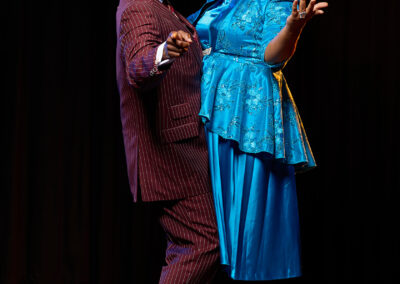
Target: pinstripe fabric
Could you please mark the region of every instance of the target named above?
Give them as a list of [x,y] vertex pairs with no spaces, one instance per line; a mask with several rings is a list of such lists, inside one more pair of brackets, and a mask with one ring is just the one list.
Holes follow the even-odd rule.
[[[200,85],[202,56],[201,47],[194,29],[182,16],[177,13],[179,20],[158,0],[121,0],[117,13],[117,77],[120,95],[123,132],[130,185],[136,202],[139,188],[143,201],[157,201],[154,206],[160,206],[162,211],[159,220],[169,240],[166,255],[167,266],[163,267],[160,283],[210,283],[217,268],[219,252],[216,219],[213,204],[208,169],[208,158],[204,130],[198,116],[200,105]],[[194,41],[185,55],[179,58],[166,70],[156,70],[155,63],[156,51],[159,45],[166,40],[170,31],[183,30],[191,33]]]
[[[135,201],[137,201],[138,179],[140,183],[141,194],[143,201],[171,200],[194,196],[211,190],[208,169],[208,159],[204,131],[198,116],[200,105],[200,87],[202,56],[201,47],[194,28],[184,17],[177,13],[178,18],[171,13],[168,8],[157,0],[121,0],[117,13],[117,77],[120,95],[121,117],[130,185]],[[179,58],[165,70],[157,70],[154,65],[157,47],[166,40],[170,31],[183,30],[192,34],[194,41],[186,54]]]
[[200,195],[173,202],[163,208],[163,213],[160,218],[160,222],[167,235],[168,243],[166,255],[166,261],[167,265],[163,267],[161,276],[160,283],[169,283],[173,284],[186,283],[210,283],[214,276],[219,266],[219,246],[212,194],[206,193]]

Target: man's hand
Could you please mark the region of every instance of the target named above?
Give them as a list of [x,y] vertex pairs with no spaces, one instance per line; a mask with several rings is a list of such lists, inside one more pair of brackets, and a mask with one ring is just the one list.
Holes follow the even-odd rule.
[[166,42],[165,47],[163,53],[163,60],[180,57],[183,54],[187,51],[192,41],[190,34],[180,30],[181,31],[174,31],[170,33]]

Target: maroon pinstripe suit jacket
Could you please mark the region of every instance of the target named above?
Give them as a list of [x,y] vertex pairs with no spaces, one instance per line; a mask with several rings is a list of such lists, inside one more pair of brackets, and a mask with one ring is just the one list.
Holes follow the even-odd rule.
[[[120,0],[117,15],[117,78],[120,95],[121,116],[130,187],[136,202],[138,198],[138,186],[141,191],[142,200],[149,201],[178,199],[200,194],[211,190],[208,168],[208,156],[203,127],[198,116],[200,105],[200,88],[202,57],[201,47],[195,29],[184,17],[177,13],[178,18],[164,5],[157,0]],[[191,33],[194,40],[187,52],[164,70],[156,70],[155,65],[156,50],[167,38],[170,32],[180,30]]]

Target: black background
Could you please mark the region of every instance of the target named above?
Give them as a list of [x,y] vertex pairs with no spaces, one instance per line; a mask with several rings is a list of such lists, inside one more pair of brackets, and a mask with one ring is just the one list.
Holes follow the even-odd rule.
[[[0,283],[156,283],[162,262],[163,235],[152,218],[152,212],[142,205],[133,205],[128,187],[119,113],[119,100],[115,77],[115,14],[118,1],[35,1],[17,0],[8,2],[2,7],[3,31],[2,35],[4,81],[1,94],[2,150],[0,225]],[[342,283],[347,280],[365,283],[394,283],[399,265],[398,194],[400,187],[398,138],[400,115],[399,61],[398,40],[399,1],[331,1],[326,14],[313,20],[304,31],[296,54],[284,71],[298,106],[319,166],[316,170],[297,176],[301,221],[304,277],[292,281],[299,283]],[[202,1],[173,1],[177,10],[187,15],[199,8]]]

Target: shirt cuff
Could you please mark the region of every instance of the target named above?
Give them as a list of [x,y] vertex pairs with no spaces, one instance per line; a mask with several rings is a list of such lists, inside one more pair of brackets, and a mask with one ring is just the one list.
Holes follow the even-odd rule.
[[157,50],[155,64],[158,67],[172,63],[174,60],[173,58],[171,59],[162,60],[164,48],[165,48],[166,42],[165,42],[159,46]]

